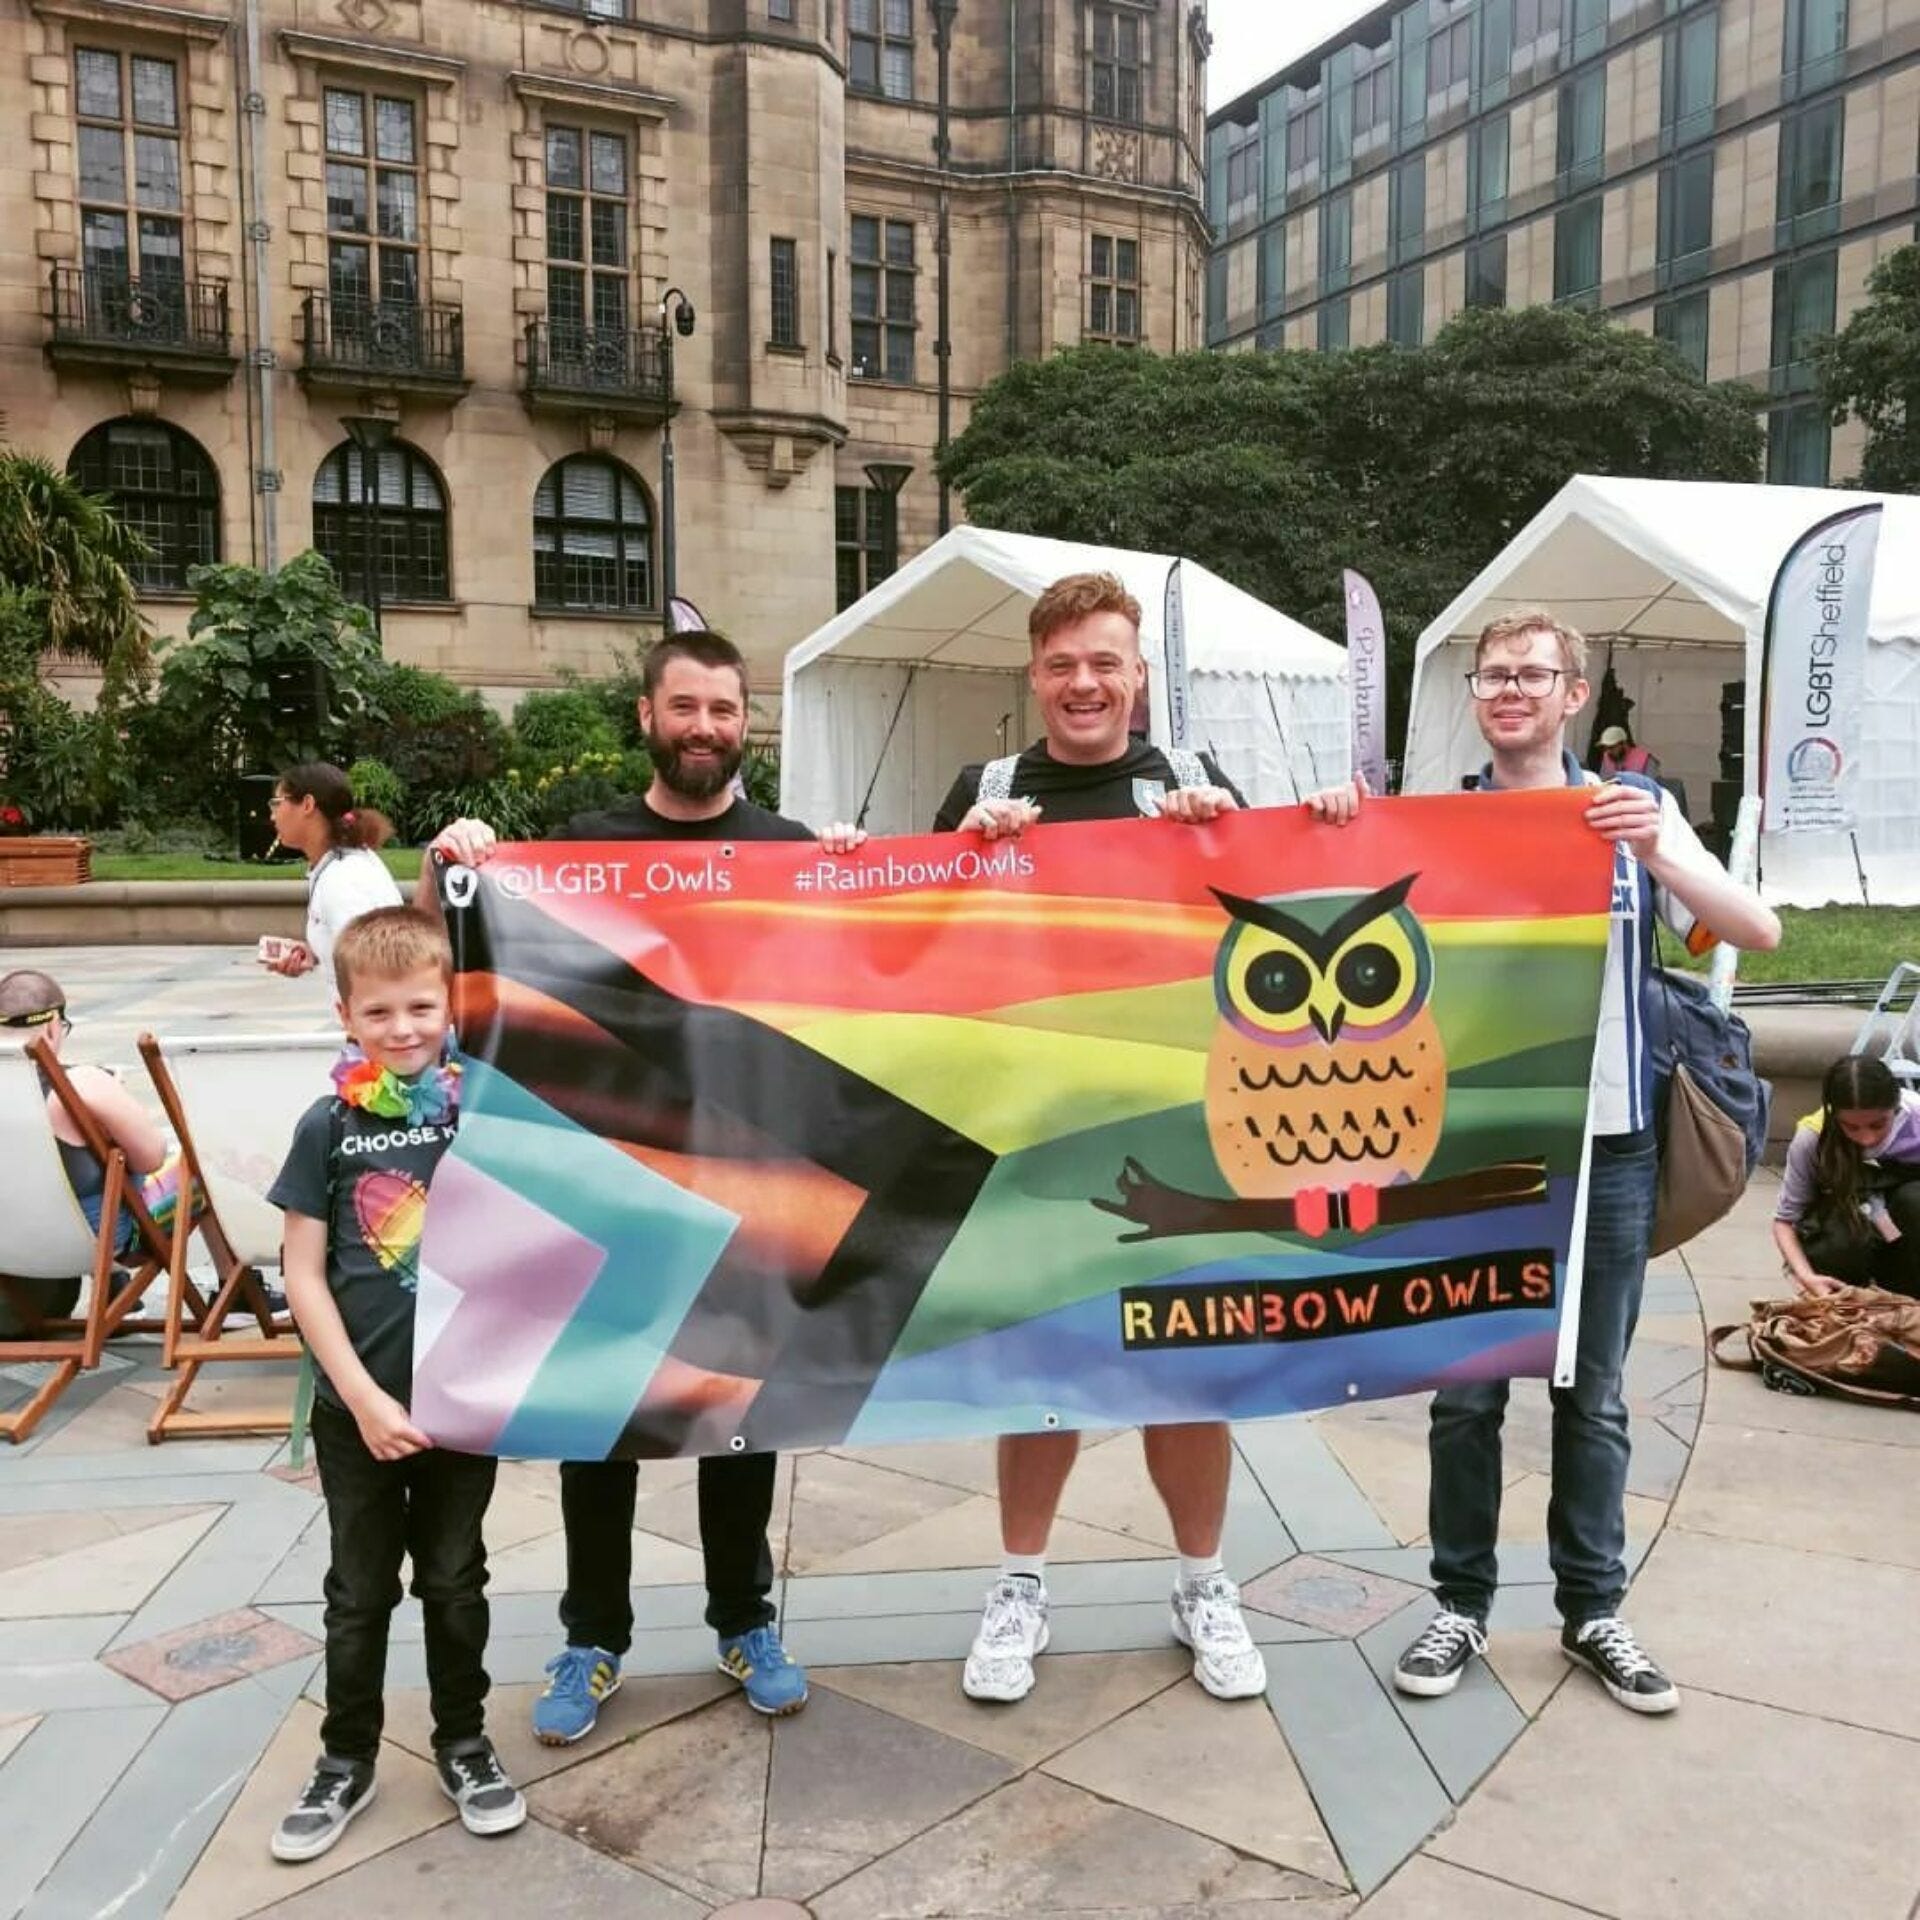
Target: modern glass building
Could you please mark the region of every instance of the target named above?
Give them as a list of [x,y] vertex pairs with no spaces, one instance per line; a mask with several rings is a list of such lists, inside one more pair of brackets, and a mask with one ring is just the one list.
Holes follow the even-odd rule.
[[1329,349],[1384,340],[1419,345],[1461,308],[1561,302],[1591,307],[1667,338],[1704,378],[1748,380],[1768,417],[1770,479],[1817,485],[1856,469],[1857,428],[1830,430],[1813,394],[1806,342],[1845,323],[1879,257],[1914,239],[1920,199],[1920,0],[1399,0],[1381,7],[1209,117],[1206,174],[1211,225],[1206,335],[1211,346]]

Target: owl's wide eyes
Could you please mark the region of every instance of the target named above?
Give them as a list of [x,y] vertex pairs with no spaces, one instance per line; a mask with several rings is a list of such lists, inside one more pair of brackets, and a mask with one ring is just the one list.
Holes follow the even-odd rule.
[[1303,957],[1290,951],[1274,950],[1254,956],[1244,970],[1243,983],[1246,998],[1263,1013],[1279,1016],[1298,1012],[1306,1003],[1311,987],[1311,975]]
[[1370,1011],[1383,1005],[1394,996],[1401,983],[1403,972],[1399,957],[1383,944],[1370,941],[1347,950],[1338,961],[1335,971],[1335,982],[1344,999],[1354,1008]]

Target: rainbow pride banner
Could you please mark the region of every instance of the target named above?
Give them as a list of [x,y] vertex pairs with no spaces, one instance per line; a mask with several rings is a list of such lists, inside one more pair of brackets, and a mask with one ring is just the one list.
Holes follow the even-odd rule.
[[417,1300],[414,1416],[443,1445],[533,1458],[639,1457],[1272,1415],[1476,1378],[1552,1373],[1564,1314],[1570,1360],[1590,1068],[1607,932],[1612,856],[1570,792],[1376,801],[1346,830],[1316,825],[1298,808],[1236,814],[1203,829],[1157,820],[1038,828],[1013,844],[950,836],[881,841],[839,858],[800,842],[506,845],[484,868],[443,871],[466,1071],[459,1132],[430,1189]]

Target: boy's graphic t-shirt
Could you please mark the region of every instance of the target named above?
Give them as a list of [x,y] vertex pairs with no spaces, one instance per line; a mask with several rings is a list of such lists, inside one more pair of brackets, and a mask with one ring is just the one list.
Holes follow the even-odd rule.
[[[456,1133],[457,1121],[416,1124],[381,1116],[329,1096],[316,1100],[299,1121],[287,1158],[268,1196],[272,1205],[327,1222],[327,1279],[351,1343],[377,1384],[404,1405],[409,1402],[412,1370],[414,1306],[427,1191],[435,1167]],[[323,1371],[316,1369],[316,1394],[337,1406],[345,1406]]]

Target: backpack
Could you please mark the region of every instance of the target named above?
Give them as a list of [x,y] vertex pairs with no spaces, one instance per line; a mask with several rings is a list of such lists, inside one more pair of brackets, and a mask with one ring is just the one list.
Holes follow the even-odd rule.
[[[1658,1188],[1649,1255],[1671,1252],[1725,1216],[1739,1200],[1767,1142],[1772,1088],[1753,1068],[1751,1031],[1738,1015],[1715,1006],[1708,983],[1698,976],[1660,964],[1652,878],[1643,865],[1635,863],[1641,891],[1641,921],[1650,931],[1640,1008],[1653,1074],[1653,1109],[1659,1152]],[[1660,794],[1660,783],[1641,774],[1621,773],[1615,781]]]
[[[974,801],[1007,799],[1012,797],[1012,786],[1018,755],[1007,755],[987,762],[983,767]],[[1168,749],[1165,754],[1177,788],[1209,786],[1214,783],[1199,755],[1188,749]]]
[[[1767,1388],[1795,1395],[1828,1395],[1869,1404],[1920,1409],[1920,1302],[1879,1288],[1843,1286],[1835,1292],[1779,1301],[1755,1300],[1745,1329],[1734,1323],[1712,1330],[1708,1347],[1719,1365],[1758,1372]],[[1746,1333],[1749,1359],[1729,1359],[1719,1351],[1722,1341],[1739,1330]]]

